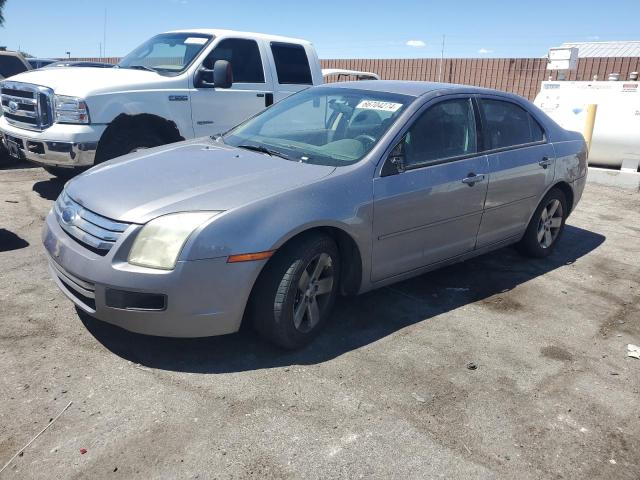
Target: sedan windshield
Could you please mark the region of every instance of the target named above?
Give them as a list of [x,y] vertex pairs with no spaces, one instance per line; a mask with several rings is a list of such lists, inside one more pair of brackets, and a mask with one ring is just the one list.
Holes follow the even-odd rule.
[[414,98],[402,95],[354,89],[325,87],[309,89],[285,99],[230,131],[221,138],[225,144],[262,152],[300,162],[336,166],[350,165],[360,160],[370,151]]
[[209,35],[189,33],[167,33],[155,36],[138,47],[126,56],[118,63],[116,67],[146,70],[161,72],[172,72],[177,73],[186,69],[193,60],[202,50],[212,37]]

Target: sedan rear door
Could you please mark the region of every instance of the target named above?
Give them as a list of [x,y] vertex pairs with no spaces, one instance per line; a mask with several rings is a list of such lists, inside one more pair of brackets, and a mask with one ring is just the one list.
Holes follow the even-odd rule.
[[524,232],[530,217],[543,194],[554,179],[555,154],[553,146],[548,141],[544,130],[531,114],[518,104],[502,97],[486,95],[478,99],[479,103],[484,135],[484,144],[487,152],[489,165],[489,179],[485,210],[478,235],[477,248],[517,238]]
[[[410,124],[374,182],[374,206],[372,260],[372,281],[378,281],[461,255],[474,249],[483,209],[487,187],[487,157],[478,153],[477,123],[472,100],[469,95],[450,95],[429,104],[417,115],[417,119]],[[399,157],[403,160],[404,171],[399,172],[395,166]]]

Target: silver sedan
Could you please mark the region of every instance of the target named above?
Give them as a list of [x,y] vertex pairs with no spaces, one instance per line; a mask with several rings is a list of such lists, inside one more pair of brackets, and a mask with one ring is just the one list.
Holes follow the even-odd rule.
[[581,134],[565,131],[526,99],[501,92],[457,85],[411,82],[366,81],[314,87],[287,98],[221,136],[193,140],[133,153],[97,166],[69,182],[46,220],[43,236],[52,275],[60,288],[79,308],[97,318],[132,331],[154,335],[189,337],[225,334],[237,331],[242,322],[251,322],[262,335],[284,348],[299,348],[313,339],[328,319],[336,296],[361,293],[511,244],[527,256],[544,257],[552,253],[562,233],[565,221],[580,199],[586,179],[586,146]]

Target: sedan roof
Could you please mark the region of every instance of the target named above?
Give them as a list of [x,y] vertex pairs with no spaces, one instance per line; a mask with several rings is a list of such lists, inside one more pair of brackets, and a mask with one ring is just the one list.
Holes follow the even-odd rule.
[[479,87],[448,83],[416,81],[382,80],[363,80],[365,81],[342,82],[337,82],[324,85],[325,86],[335,88],[349,88],[379,92],[386,92],[418,97],[431,92],[447,90],[461,89],[466,92],[475,93],[496,93],[510,95],[503,92]]

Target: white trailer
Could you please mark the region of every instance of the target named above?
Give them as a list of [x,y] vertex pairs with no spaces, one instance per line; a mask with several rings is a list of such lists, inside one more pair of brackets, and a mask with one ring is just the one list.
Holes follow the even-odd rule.
[[587,113],[587,105],[597,104],[597,111],[589,156],[589,165],[637,171],[640,160],[640,82],[636,81],[544,81],[534,103],[566,129],[583,132]]

